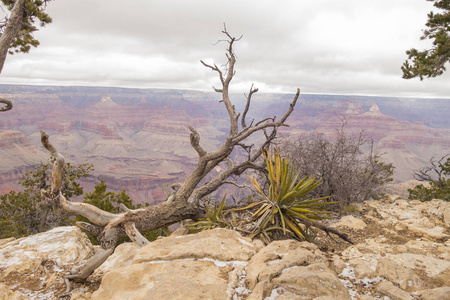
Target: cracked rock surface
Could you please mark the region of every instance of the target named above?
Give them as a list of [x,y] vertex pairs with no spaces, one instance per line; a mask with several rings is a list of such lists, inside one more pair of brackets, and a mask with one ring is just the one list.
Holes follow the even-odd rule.
[[[438,200],[425,203],[388,197],[383,200],[366,202],[358,205],[358,212],[328,224],[349,235],[356,244],[352,245],[338,240],[333,241],[318,233],[313,243],[290,240],[275,241],[266,246],[259,241],[244,237],[234,230],[216,229],[192,235],[175,235],[157,240],[142,248],[130,243],[120,245],[102,266],[97,269],[85,285],[74,285],[72,291],[65,299],[81,300],[88,299],[247,299],[312,299],[316,300],[377,299],[450,299],[450,203]],[[94,254],[95,249],[78,229],[71,227],[61,227],[41,234],[20,239],[0,240],[0,299],[57,299],[65,290],[63,278],[68,269]]]

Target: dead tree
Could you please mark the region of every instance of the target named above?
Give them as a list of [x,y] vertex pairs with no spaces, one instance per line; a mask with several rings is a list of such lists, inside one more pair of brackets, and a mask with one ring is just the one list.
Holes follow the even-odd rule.
[[[204,216],[204,211],[200,204],[200,200],[214,191],[224,184],[229,183],[228,178],[232,176],[237,176],[249,169],[261,170],[261,166],[257,161],[261,154],[261,150],[269,145],[276,136],[277,128],[281,126],[288,126],[285,122],[293,110],[301,91],[298,90],[285,114],[278,121],[274,116],[257,122],[251,121],[248,126],[244,116],[248,113],[252,96],[257,90],[252,87],[247,97],[247,105],[242,115],[236,112],[229,94],[229,85],[235,74],[236,57],[233,49],[234,43],[240,40],[231,36],[225,28],[223,32],[227,38],[226,59],[225,70],[221,70],[216,64],[211,65],[201,61],[203,65],[217,73],[222,87],[213,89],[222,95],[222,101],[228,113],[230,128],[229,133],[224,143],[216,151],[208,152],[201,146],[199,134],[194,127],[190,126],[190,143],[198,155],[198,163],[195,169],[180,186],[171,199],[153,206],[137,209],[129,210],[116,214],[103,211],[92,205],[67,201],[60,192],[64,158],[50,142],[48,136],[45,132],[41,132],[41,140],[44,147],[56,158],[53,168],[51,190],[42,192],[54,208],[60,208],[72,214],[83,216],[96,225],[81,223],[76,225],[97,235],[103,250],[88,261],[80,268],[73,269],[72,274],[69,278],[75,281],[83,281],[99,266],[103,263],[112,252],[120,236],[127,235],[132,241],[141,246],[145,245],[149,242],[139,233],[155,229],[188,219],[197,219]],[[257,132],[264,132],[265,140],[257,147],[245,144],[245,140]],[[227,166],[218,175],[206,182],[201,182],[220,162],[225,162]],[[246,152],[245,159],[231,159],[230,155],[235,148],[243,148]]]
[[425,167],[419,170],[414,171],[414,178],[419,181],[430,182],[435,182],[437,185],[442,187],[445,183],[446,175],[450,175],[450,153],[443,156],[438,160],[433,157],[429,160],[430,166]]

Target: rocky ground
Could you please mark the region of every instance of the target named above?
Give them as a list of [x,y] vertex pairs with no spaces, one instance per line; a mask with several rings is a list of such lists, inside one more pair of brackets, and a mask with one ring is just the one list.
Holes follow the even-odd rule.
[[76,227],[61,227],[28,238],[0,240],[0,299],[173,299],[313,299],[317,300],[368,299],[450,299],[450,203],[437,200],[425,203],[388,197],[379,201],[368,201],[357,206],[352,214],[341,218],[330,225],[348,234],[356,244],[352,245],[336,239],[332,241],[321,232],[314,237],[314,244],[290,240],[273,242],[265,247],[262,242],[248,239],[231,230],[217,229],[193,235],[183,235],[178,231],[169,237],[160,239],[140,249],[133,244],[121,244],[115,252],[89,279],[85,285],[71,283],[69,292],[64,277],[70,268],[91,256],[96,250]]

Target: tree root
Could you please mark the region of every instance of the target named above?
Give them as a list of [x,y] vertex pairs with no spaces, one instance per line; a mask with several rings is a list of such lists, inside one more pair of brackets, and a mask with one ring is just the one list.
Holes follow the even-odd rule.
[[330,234],[331,233],[336,235],[343,240],[353,245],[354,245],[354,243],[347,234],[339,232],[339,231],[335,229],[317,222],[313,222],[306,220],[302,220],[302,224],[303,222],[305,225],[321,229],[322,230],[329,236],[331,237]]

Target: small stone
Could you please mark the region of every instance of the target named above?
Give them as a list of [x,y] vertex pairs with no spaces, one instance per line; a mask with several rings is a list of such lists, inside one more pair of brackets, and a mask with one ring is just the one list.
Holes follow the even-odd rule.
[[347,265],[345,263],[341,258],[341,257],[335,254],[332,257],[332,261],[330,267],[337,273],[335,274],[340,274]]
[[410,299],[412,300],[413,298],[410,294],[399,288],[395,286],[392,282],[388,281],[384,282],[382,282],[378,285],[377,290],[380,294],[387,296],[391,299],[394,300],[406,300]]
[[266,280],[257,283],[255,287],[251,293],[247,298],[247,300],[257,300],[264,299],[269,296],[273,288],[273,284]]
[[337,223],[333,224],[332,228],[333,227],[347,227],[351,229],[359,230],[363,230],[367,225],[363,220],[356,218],[351,215],[349,215],[341,218]]

